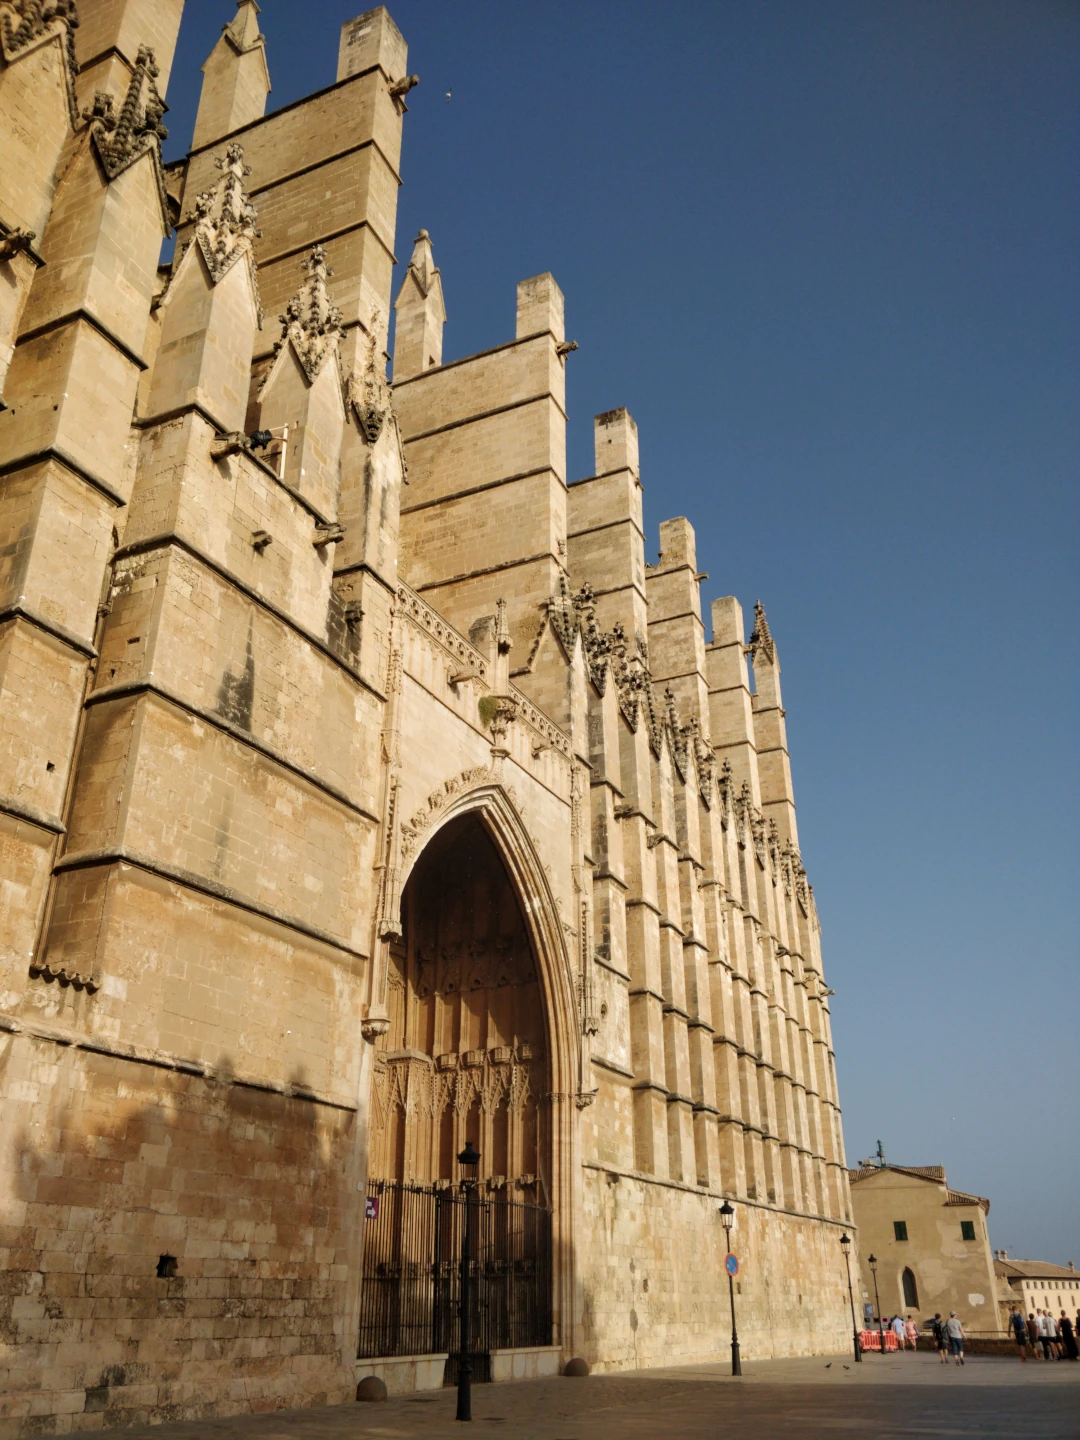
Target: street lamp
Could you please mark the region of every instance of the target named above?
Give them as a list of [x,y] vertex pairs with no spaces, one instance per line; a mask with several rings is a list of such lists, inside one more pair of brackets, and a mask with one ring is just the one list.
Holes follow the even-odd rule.
[[886,1344],[882,1321],[881,1309],[878,1294],[877,1269],[877,1259],[872,1253],[868,1258],[868,1263],[872,1271],[875,1297],[875,1305],[877,1314],[880,1344],[882,1357],[886,1354]]
[[849,1302],[853,1331],[854,1355],[856,1362],[862,1362],[862,1352],[855,1315],[850,1268],[850,1255],[851,1239],[845,1232],[840,1240],[845,1262],[849,1295]]
[[731,1233],[735,1211],[726,1199],[719,1212],[725,1231],[725,1240],[727,1253],[725,1259],[725,1267],[728,1276],[732,1326],[731,1345],[731,1372],[733,1376],[742,1376],[740,1349],[737,1333],[734,1299],[734,1275],[737,1269],[737,1262],[731,1264],[735,1259],[731,1252]]
[[467,1172],[460,1181],[464,1195],[464,1216],[460,1278],[460,1345],[456,1420],[471,1421],[471,1377],[469,1324],[471,1295],[471,1228],[472,1194],[477,1182],[476,1175],[481,1156],[469,1139],[457,1158],[460,1166]]

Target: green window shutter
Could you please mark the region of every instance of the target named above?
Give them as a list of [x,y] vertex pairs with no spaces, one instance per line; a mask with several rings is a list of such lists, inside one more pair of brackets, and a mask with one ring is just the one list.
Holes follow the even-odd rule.
[[963,1240],[968,1241],[974,1241],[976,1237],[975,1234],[975,1226],[973,1221],[965,1220],[961,1222],[961,1235]]
[[897,1241],[908,1241],[907,1225],[905,1221],[894,1221],[894,1236]]

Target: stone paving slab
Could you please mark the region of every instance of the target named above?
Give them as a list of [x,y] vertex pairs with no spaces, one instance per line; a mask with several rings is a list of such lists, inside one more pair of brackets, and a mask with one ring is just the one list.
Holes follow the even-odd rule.
[[471,1434],[515,1440],[712,1440],[716,1437],[794,1437],[805,1440],[916,1440],[926,1437],[978,1437],[982,1440],[1072,1440],[1080,1438],[1080,1365],[973,1358],[963,1367],[941,1367],[934,1356],[914,1355],[868,1359],[858,1367],[847,1355],[784,1361],[750,1362],[742,1379],[733,1379],[726,1364],[597,1376],[575,1381],[564,1377],[474,1388],[472,1426],[456,1423],[454,1390],[396,1398],[385,1403],[346,1405],[95,1433],[127,1440],[387,1440],[449,1440]]

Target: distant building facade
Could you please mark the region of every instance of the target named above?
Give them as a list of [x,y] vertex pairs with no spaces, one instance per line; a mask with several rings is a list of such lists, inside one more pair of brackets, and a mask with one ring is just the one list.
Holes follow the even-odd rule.
[[1029,1259],[1011,1259],[1004,1250],[994,1252],[1001,1323],[1005,1324],[1014,1305],[1026,1316],[1038,1310],[1050,1311],[1057,1319],[1063,1309],[1075,1324],[1080,1307],[1080,1275],[1071,1261],[1065,1266]]
[[923,1318],[955,1309],[970,1330],[996,1334],[1001,1330],[997,1300],[997,1281],[986,1221],[990,1200],[951,1189],[942,1166],[913,1167],[882,1164],[864,1166],[849,1172],[853,1211],[858,1231],[863,1294],[874,1303],[874,1278],[867,1260],[872,1253],[877,1259],[877,1292],[885,1315],[901,1312]]
[[[33,1433],[339,1400],[355,1392],[358,1363],[436,1376],[454,1345],[459,1151],[479,1145],[485,1333],[493,1374],[527,1350],[534,1370],[580,1354],[601,1370],[715,1357],[731,1332],[719,1203],[735,1202],[740,1336],[751,1356],[843,1348],[850,1326],[840,1238],[852,1220],[817,911],[800,855],[777,648],[760,605],[749,636],[736,598],[716,598],[704,616],[693,528],[681,517],[661,524],[658,562],[646,565],[637,427],[623,408],[595,417],[595,474],[567,478],[564,296],[547,273],[518,285],[515,328],[482,354],[443,361],[443,284],[422,231],[399,289],[392,386],[385,375],[403,117],[411,84],[404,38],[381,6],[343,27],[336,82],[267,116],[269,74],[256,3],[243,0],[207,62],[191,153],[163,167],[161,122],[182,0],[0,1],[0,864],[0,1413]],[[157,265],[170,221],[179,230],[174,260]]]

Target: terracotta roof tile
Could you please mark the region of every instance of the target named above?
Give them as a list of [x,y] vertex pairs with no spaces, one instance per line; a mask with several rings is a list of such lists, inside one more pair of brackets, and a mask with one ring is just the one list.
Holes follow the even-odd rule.
[[905,1166],[889,1163],[884,1166],[867,1166],[848,1171],[849,1180],[854,1182],[879,1173],[883,1170],[893,1170],[898,1172],[941,1183],[946,1181],[944,1166],[925,1166],[919,1167]]
[[1048,1262],[1023,1259],[1011,1260],[995,1260],[995,1272],[1003,1278],[1032,1279],[1057,1279],[1080,1280],[1080,1271],[1074,1270]]

